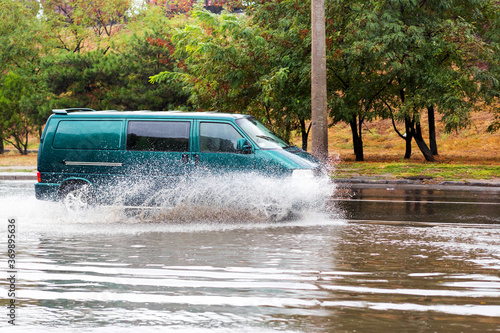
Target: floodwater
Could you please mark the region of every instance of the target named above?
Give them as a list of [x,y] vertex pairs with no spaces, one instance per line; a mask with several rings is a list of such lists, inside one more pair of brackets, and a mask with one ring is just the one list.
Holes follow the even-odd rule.
[[[500,332],[500,191],[434,191],[391,188],[366,188],[336,189],[328,203],[329,209],[313,209],[288,221],[274,222],[210,216],[197,220],[175,219],[146,219],[139,213],[108,208],[73,216],[57,204],[36,201],[30,181],[2,181],[0,186],[0,246],[4,255],[0,258],[1,289],[0,330],[67,332],[139,332],[159,331],[188,332],[487,332]],[[15,327],[9,323],[9,271],[7,259],[8,218],[16,218],[15,293]]]
[[351,220],[364,220],[381,222],[416,222],[421,225],[427,222],[433,223],[476,224],[500,224],[500,187],[454,186],[436,186],[430,187],[423,185],[409,185],[401,186],[370,184],[359,185],[355,184],[345,189],[339,190],[339,194],[333,200],[339,202],[339,208],[346,213],[346,217]]

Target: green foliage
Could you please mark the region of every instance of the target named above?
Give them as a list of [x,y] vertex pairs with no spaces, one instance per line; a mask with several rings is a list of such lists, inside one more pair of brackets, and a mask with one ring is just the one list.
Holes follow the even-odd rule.
[[[40,2],[33,0],[0,0],[0,76],[3,108],[0,112],[0,134],[15,142],[26,133],[39,130],[54,107],[92,107],[96,109],[201,109],[251,113],[287,140],[295,130],[302,134],[303,147],[307,147],[311,109],[310,72],[311,66],[310,1],[290,0],[223,1],[227,11],[218,16],[205,11],[192,0],[171,2],[174,7],[142,6],[129,11],[131,0],[112,0],[105,3],[94,0],[42,0],[44,15],[40,15]],[[396,127],[405,122],[405,130],[416,136],[420,125],[421,113],[431,105],[440,113],[448,131],[459,131],[470,124],[469,114],[480,102],[493,103],[500,97],[500,3],[495,0],[432,0],[424,1],[402,0],[326,0],[326,24],[328,99],[332,122],[348,122],[362,144],[362,130],[364,123],[376,118],[393,118]],[[494,131],[500,128],[500,111],[496,110],[496,117],[489,130]],[[245,7],[246,14],[230,14],[231,9]],[[150,77],[161,84],[150,84]]]
[[114,99],[114,103],[121,105],[125,109],[146,109],[157,110],[190,109],[188,101],[190,91],[175,80],[159,85],[154,85],[149,82],[151,76],[161,71],[174,71],[183,67],[183,62],[174,57],[175,47],[171,41],[171,34],[173,29],[183,22],[169,21],[166,25],[158,26],[141,34],[133,34],[128,45],[120,55],[120,61],[124,69],[121,74],[123,76],[122,83],[115,88],[119,97]]
[[254,23],[248,17],[225,13],[218,15],[199,10],[192,13],[192,19],[186,27],[179,29],[173,34],[176,50],[175,57],[184,60],[185,67],[171,71],[162,72],[152,78],[153,83],[179,80],[191,89],[191,102],[196,108],[203,109],[218,110],[226,112],[246,112],[254,115],[263,121],[286,139],[290,137],[292,130],[296,129],[310,117],[310,85],[309,70],[310,66],[309,43],[303,41],[287,20],[282,20],[283,26],[277,32],[266,29],[270,23],[264,12],[254,11],[252,16]]
[[115,55],[105,55],[101,52],[97,51],[82,53],[64,53],[45,58],[43,64],[45,79],[53,93],[60,97],[56,103],[60,107],[79,107],[83,106],[98,109],[107,109],[111,107],[108,94],[113,86],[120,83],[120,75],[122,67]]
[[27,154],[27,150],[29,135],[35,132],[40,125],[38,116],[47,111],[46,104],[43,97],[35,83],[30,81],[29,78],[23,77],[14,72],[9,72],[0,83],[0,126],[3,130],[3,134],[6,141],[10,143],[22,154]]
[[159,71],[175,69],[179,64],[172,56],[174,49],[170,39],[170,31],[180,23],[176,21],[167,19],[157,6],[137,12],[129,20],[127,32],[122,34],[115,39],[115,47],[108,52],[97,49],[79,53],[64,52],[51,55],[46,57],[43,64],[44,78],[53,93],[58,96],[56,103],[57,107],[90,107],[96,109],[134,110],[139,109],[166,110],[177,108],[188,109],[187,100],[189,91],[185,91],[177,82],[161,85],[153,85],[149,83],[149,77]]
[[[480,12],[482,2],[473,1],[461,1],[460,6],[456,6],[455,2],[450,0],[442,0],[425,3],[421,6],[415,5],[410,2],[401,9],[391,11],[389,6],[384,7],[386,13],[390,13],[397,20],[399,31],[407,31],[403,37],[386,24],[383,24],[379,39],[395,52],[396,57],[388,59],[395,75],[399,80],[395,89],[399,91],[404,90],[405,100],[401,102],[408,105],[401,108],[402,113],[418,112],[431,104],[437,105],[441,112],[447,112],[455,115],[446,117],[448,129],[458,129],[468,124],[467,115],[481,95],[478,89],[478,75],[486,73],[482,62],[492,60],[492,49],[484,42],[474,24],[473,17],[464,17],[465,10],[472,12]],[[462,119],[461,123],[456,121],[457,116]],[[401,38],[404,45],[401,49]]]
[[157,71],[168,67],[164,62],[163,53],[154,53],[160,49],[165,52],[164,47],[159,47],[151,40],[136,40],[130,47],[130,52],[119,54],[111,53],[105,54],[95,51],[79,54],[68,53],[49,58],[44,62],[45,78],[54,94],[60,96],[55,104],[59,107],[79,107],[83,106],[98,109],[109,109],[128,110],[143,109],[166,110],[185,105],[187,96],[179,85],[172,85],[154,86],[148,83],[149,76]]
[[267,117],[274,121],[274,128],[282,127],[278,130],[286,139],[291,130],[300,130],[302,137],[302,148],[307,149],[307,139],[309,132],[306,123],[311,117],[311,39],[309,31],[311,22],[310,17],[310,1],[304,1],[289,0],[285,1],[256,2],[253,7],[249,8],[249,14],[252,24],[258,27],[262,31],[261,36],[268,46],[266,63],[272,70],[268,72],[273,76],[265,77],[262,84],[264,93],[262,97],[265,102],[273,102],[265,107],[269,110]]
[[[469,115],[480,100],[484,100],[498,92],[498,77],[493,72],[498,66],[498,46],[494,41],[493,30],[497,31],[498,13],[498,4],[493,1],[464,0],[459,2],[448,0],[418,1],[406,0],[381,0],[363,1],[347,0],[329,2],[327,32],[330,47],[328,55],[330,102],[333,120],[349,122],[358,118],[358,130],[361,131],[361,120],[377,117],[392,118],[397,122],[405,120],[407,136],[405,140],[421,138],[420,125],[420,114],[433,104],[441,114],[447,131],[458,130],[470,124]],[[419,148],[425,148],[425,144],[420,140]]]
[[47,111],[50,96],[46,92],[44,82],[40,82],[40,60],[48,50],[48,46],[44,43],[47,37],[43,23],[37,16],[41,5],[36,1],[20,1],[0,0],[0,50],[0,92],[0,137],[13,144],[20,152],[25,153],[28,142],[28,135],[42,126],[46,119],[44,115]]
[[341,121],[350,122],[357,118],[369,120],[376,116],[374,110],[382,93],[391,82],[390,77],[381,75],[383,63],[383,55],[379,49],[379,45],[374,41],[373,20],[373,5],[362,1],[340,1],[335,4],[330,2],[328,7],[327,42],[329,47],[327,52],[328,84],[330,93],[329,104],[334,123]]
[[0,34],[0,68],[4,69],[10,66],[24,67],[31,59],[38,57],[39,51],[36,44],[43,37],[40,31],[41,27],[40,24],[36,18],[37,8],[32,2],[4,0],[0,0]]

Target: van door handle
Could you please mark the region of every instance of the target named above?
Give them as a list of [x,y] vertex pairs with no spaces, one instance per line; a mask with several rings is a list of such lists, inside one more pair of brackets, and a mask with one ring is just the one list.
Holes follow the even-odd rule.
[[183,154],[182,157],[182,161],[185,165],[186,164],[189,162],[189,155],[187,154]]

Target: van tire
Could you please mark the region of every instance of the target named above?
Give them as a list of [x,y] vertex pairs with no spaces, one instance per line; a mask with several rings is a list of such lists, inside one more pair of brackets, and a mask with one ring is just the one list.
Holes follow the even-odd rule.
[[95,197],[91,185],[86,183],[76,183],[65,186],[61,191],[60,197],[62,203],[65,207],[67,211],[76,213],[85,211],[95,205]]

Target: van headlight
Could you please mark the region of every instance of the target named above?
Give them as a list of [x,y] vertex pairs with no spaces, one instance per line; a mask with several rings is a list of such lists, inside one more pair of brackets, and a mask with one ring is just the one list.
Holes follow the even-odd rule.
[[311,169],[296,169],[298,170],[293,170],[292,174],[292,178],[299,179],[315,178],[314,177],[314,171]]

